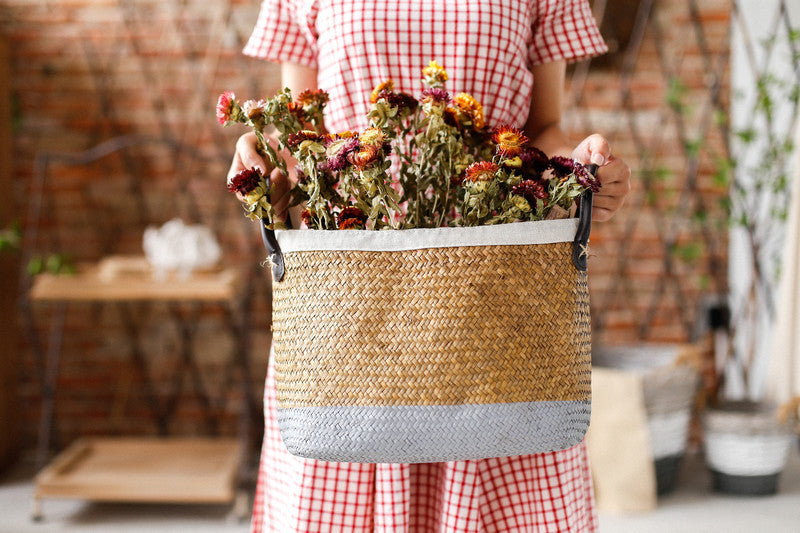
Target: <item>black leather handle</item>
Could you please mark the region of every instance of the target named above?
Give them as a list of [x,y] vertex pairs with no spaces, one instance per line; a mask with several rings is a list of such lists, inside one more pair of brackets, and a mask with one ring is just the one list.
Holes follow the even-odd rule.
[[272,265],[273,281],[278,282],[284,278],[285,270],[284,259],[273,229],[268,229],[269,221],[263,217],[261,220],[261,228],[262,240],[266,249],[270,255],[270,260]]
[[[580,271],[587,271],[588,247],[588,242],[591,229],[591,224],[593,193],[591,189],[586,189],[579,198],[577,215],[579,220],[577,232],[573,244],[573,263],[576,269]],[[598,166],[594,164],[589,164],[584,167],[594,176],[597,172]]]

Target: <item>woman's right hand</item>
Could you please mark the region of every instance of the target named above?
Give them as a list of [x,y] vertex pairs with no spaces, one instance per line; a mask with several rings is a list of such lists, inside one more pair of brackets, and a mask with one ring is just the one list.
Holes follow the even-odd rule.
[[[238,138],[232,163],[227,176],[227,182],[230,183],[233,177],[241,171],[252,168],[256,168],[264,175],[269,175],[272,192],[271,202],[279,220],[285,221],[289,198],[290,183],[289,178],[276,168],[257,151],[257,138],[254,132],[248,132]],[[236,193],[237,199],[244,201],[243,195]]]

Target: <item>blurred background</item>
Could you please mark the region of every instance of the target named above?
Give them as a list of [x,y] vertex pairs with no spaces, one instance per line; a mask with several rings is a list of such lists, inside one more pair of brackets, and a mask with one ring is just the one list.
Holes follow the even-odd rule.
[[[0,11],[0,226],[7,242],[0,254],[3,315],[0,346],[0,463],[36,462],[80,438],[107,435],[147,436],[162,435],[236,437],[249,443],[251,456],[258,450],[261,396],[269,348],[269,285],[259,233],[223,187],[238,129],[220,127],[213,113],[218,94],[229,89],[243,99],[268,96],[280,89],[277,66],[240,54],[260,8],[255,0],[1,0]],[[747,324],[730,330],[731,345],[767,347],[775,314],[780,252],[788,204],[791,188],[791,140],[797,119],[800,8],[795,1],[710,0],[595,0],[592,5],[611,53],[570,67],[565,125],[576,140],[595,130],[607,134],[616,153],[631,165],[633,189],[624,208],[611,221],[593,226],[590,267],[594,343],[605,346],[653,343],[702,345],[712,333],[712,308]],[[236,271],[235,295],[210,302],[176,299],[75,301],[30,298],[34,272],[61,273],[110,257],[142,255],[142,236],[147,226],[159,226],[176,217],[210,227],[223,250],[221,266]],[[717,361],[705,343],[704,384],[713,388],[723,373],[734,397],[764,397],[767,357],[733,354],[731,363]],[[743,219],[735,210],[740,188],[772,192]],[[742,176],[760,165],[780,170],[763,183]],[[753,241],[746,230],[762,217],[775,224]],[[55,388],[51,413],[43,411],[43,398]],[[112,275],[129,267],[116,262]]]

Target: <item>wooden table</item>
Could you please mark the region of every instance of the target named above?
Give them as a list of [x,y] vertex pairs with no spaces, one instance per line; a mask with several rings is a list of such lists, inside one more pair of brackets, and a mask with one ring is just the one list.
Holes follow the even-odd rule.
[[[36,479],[33,510],[33,519],[41,519],[41,498],[50,498],[181,503],[230,502],[234,499],[237,467],[241,471],[249,437],[249,421],[255,402],[250,386],[245,312],[241,296],[241,281],[236,269],[224,269],[195,273],[187,277],[172,275],[168,279],[158,280],[143,257],[111,256],[95,264],[79,266],[77,273],[72,275],[41,274],[35,278],[29,294],[31,303],[55,305],[46,357],[37,461],[40,472]],[[228,329],[236,337],[234,363],[240,367],[243,402],[238,439],[166,438],[168,413],[148,380],[145,356],[139,342],[135,324],[127,306],[137,302],[164,302],[168,304],[222,304]],[[120,307],[131,347],[130,354],[133,363],[145,376],[145,393],[158,422],[161,438],[83,439],[71,445],[46,466],[51,440],[62,331],[67,305],[88,302],[114,304]],[[181,329],[181,370],[185,367],[192,373],[198,394],[210,405],[199,377],[199,372],[192,348],[192,328],[177,314]],[[245,494],[239,494],[234,512],[246,514]],[[242,319],[233,318],[237,308]],[[173,397],[166,404],[175,404]]]

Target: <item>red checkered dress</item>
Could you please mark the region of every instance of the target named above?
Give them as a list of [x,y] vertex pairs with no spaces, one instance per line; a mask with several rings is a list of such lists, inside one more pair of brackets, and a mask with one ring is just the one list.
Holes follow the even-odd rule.
[[[432,58],[445,67],[449,77],[445,87],[453,94],[466,91],[483,103],[488,125],[504,123],[523,126],[529,111],[533,81],[530,65],[589,56],[606,51],[586,0],[469,0],[457,2],[450,0],[264,0],[256,27],[244,51],[254,57],[300,64],[318,69],[318,86],[331,95],[325,118],[328,131],[357,130],[365,128],[370,91],[379,83],[391,77],[397,90],[418,95],[421,91],[421,70]],[[291,456],[283,445],[278,432],[273,368],[270,364],[265,389],[265,433],[252,522],[252,532],[338,531],[474,532],[595,531],[596,520],[585,444],[562,451],[506,458],[427,464],[371,464],[322,462]]]

